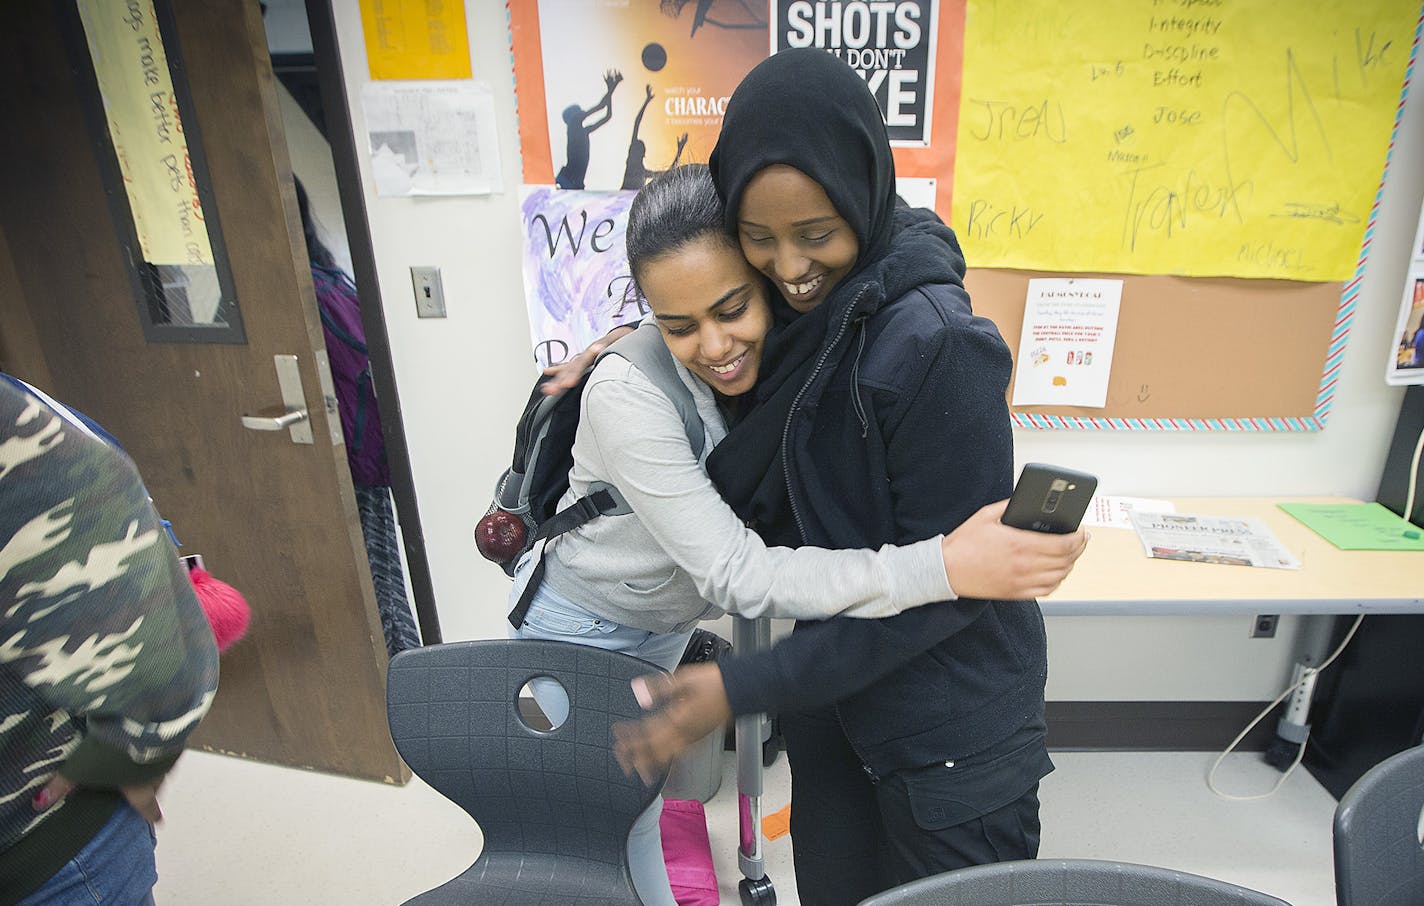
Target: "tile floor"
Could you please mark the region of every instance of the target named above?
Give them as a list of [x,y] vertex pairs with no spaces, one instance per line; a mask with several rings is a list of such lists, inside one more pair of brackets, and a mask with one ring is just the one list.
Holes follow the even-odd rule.
[[[417,779],[404,788],[347,779],[193,751],[182,760],[163,791],[167,819],[159,831],[157,903],[161,906],[279,906],[315,904],[393,906],[458,874],[475,859],[479,833],[465,815]],[[1302,768],[1269,800],[1230,802],[1212,795],[1203,779],[1213,757],[1210,753],[1063,753],[1053,754],[1058,769],[1042,783],[1043,857],[1118,858],[1211,876],[1268,892],[1297,906],[1334,906],[1330,824],[1335,802]],[[735,787],[729,755],[721,789],[706,807],[723,904],[737,904]],[[1229,757],[1218,776],[1218,786],[1239,794],[1265,791],[1280,776],[1249,753]],[[797,904],[788,837],[766,843],[767,867],[782,906]],[[789,782],[783,756],[767,773],[765,804],[768,813],[787,804]]]

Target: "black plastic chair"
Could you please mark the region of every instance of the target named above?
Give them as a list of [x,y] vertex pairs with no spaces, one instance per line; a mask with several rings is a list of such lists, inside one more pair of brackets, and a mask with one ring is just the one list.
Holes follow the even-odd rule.
[[[390,661],[387,689],[388,722],[396,747],[414,773],[476,820],[484,836],[484,848],[472,866],[454,879],[407,902],[421,906],[624,906],[640,906],[627,865],[626,843],[633,821],[658,795],[666,776],[659,776],[651,787],[625,775],[612,755],[611,723],[641,715],[628,681],[659,669],[631,656],[568,643],[525,640],[493,640],[452,643],[405,651]],[[571,712],[562,726],[546,731],[531,729],[519,712],[519,691],[533,677],[554,677],[569,695]]]
[[1421,842],[1421,814],[1424,810],[1424,745],[1396,754],[1367,771],[1342,797],[1336,809],[1333,829],[1337,901],[1340,906],[1417,906],[1424,903],[1424,846]]
[[1275,897],[1227,883],[1169,869],[1110,861],[1071,860],[1031,860],[996,863],[953,871],[912,882],[863,900],[860,906],[1068,906],[1162,906],[1166,904],[1190,904],[1194,906],[1290,906]]

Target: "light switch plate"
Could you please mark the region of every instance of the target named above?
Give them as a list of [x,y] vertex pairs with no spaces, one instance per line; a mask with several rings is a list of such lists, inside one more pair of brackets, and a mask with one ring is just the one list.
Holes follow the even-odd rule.
[[446,318],[446,309],[439,267],[419,266],[411,266],[411,273],[418,318]]

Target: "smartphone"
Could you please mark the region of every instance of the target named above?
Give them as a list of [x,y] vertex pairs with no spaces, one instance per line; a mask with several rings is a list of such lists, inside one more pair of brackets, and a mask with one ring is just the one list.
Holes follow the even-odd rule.
[[1029,463],[1024,466],[1003,516],[1001,522],[1012,527],[1048,533],[1065,534],[1076,531],[1097,486],[1097,478],[1089,474],[1061,467],[1038,463]]

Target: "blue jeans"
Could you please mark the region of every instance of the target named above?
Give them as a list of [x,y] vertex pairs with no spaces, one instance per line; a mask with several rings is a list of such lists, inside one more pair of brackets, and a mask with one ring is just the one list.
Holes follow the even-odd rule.
[[21,902],[18,906],[94,906],[101,903],[105,906],[153,906],[152,889],[157,879],[154,854],[156,839],[152,826],[127,803],[123,801],[110,819],[80,852],[41,887]]
[[[673,633],[657,633],[619,624],[598,616],[551,590],[546,581],[536,592],[522,626],[509,632],[512,638],[566,641],[629,654],[670,670],[676,667],[691,636],[691,630]],[[676,906],[666,872],[660,833],[662,800],[660,796],[636,820],[629,835],[628,858],[635,889],[645,906]],[[554,726],[561,725],[568,715],[569,701],[563,688],[554,681],[535,679],[530,682],[535,700]],[[511,608],[520,597],[532,562],[526,557],[517,570],[510,600]]]

